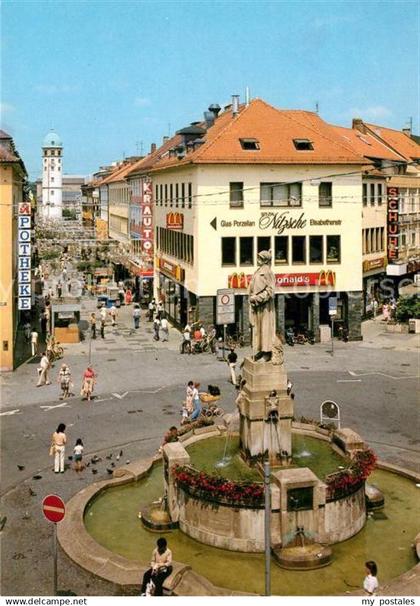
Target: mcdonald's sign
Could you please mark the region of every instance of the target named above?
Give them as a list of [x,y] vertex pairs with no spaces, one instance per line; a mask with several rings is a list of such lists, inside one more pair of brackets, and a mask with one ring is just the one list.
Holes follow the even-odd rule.
[[321,270],[319,273],[318,280],[318,284],[321,286],[335,286],[336,278],[335,272],[334,272],[330,270]]
[[398,259],[399,231],[399,189],[396,187],[387,187],[387,250],[388,260],[391,262]]
[[[275,274],[275,284],[277,288],[292,287],[320,286],[323,287],[335,287],[336,281],[336,273],[333,271],[328,269],[324,269],[319,272],[299,273]],[[237,274],[236,272],[228,276],[228,287],[235,289],[246,289],[250,282],[252,276],[242,272]]]
[[171,212],[166,215],[166,225],[167,229],[178,230],[183,230],[184,221],[184,217],[182,213],[178,212]]

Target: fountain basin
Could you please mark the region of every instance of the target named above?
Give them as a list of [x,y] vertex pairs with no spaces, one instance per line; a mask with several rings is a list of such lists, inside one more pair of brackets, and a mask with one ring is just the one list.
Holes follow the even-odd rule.
[[328,546],[323,545],[316,543],[300,546],[295,546],[280,548],[273,548],[272,553],[275,561],[280,567],[291,570],[313,570],[327,566],[331,563],[332,553],[332,549]]

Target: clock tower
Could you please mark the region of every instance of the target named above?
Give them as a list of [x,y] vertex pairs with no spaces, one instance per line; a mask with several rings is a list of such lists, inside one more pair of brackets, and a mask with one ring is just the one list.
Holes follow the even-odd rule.
[[51,130],[44,139],[42,147],[43,154],[42,163],[43,161],[42,186],[42,217],[46,219],[56,219],[60,220],[62,216],[62,156],[63,148],[61,140],[57,133]]

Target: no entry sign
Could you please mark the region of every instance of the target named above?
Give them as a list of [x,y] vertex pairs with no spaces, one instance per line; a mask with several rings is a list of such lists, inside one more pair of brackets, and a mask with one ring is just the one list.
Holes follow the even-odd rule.
[[218,289],[217,292],[217,318],[216,323],[219,325],[235,323],[235,295],[233,289]]
[[55,495],[49,495],[44,498],[43,503],[43,512],[46,519],[50,521],[55,523],[60,522],[64,518],[65,514],[65,505],[63,500],[59,496]]

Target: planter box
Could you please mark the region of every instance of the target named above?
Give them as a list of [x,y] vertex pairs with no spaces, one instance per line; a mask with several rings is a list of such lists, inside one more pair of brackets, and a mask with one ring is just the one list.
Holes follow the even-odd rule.
[[408,325],[404,324],[386,324],[386,332],[404,334],[408,334]]

